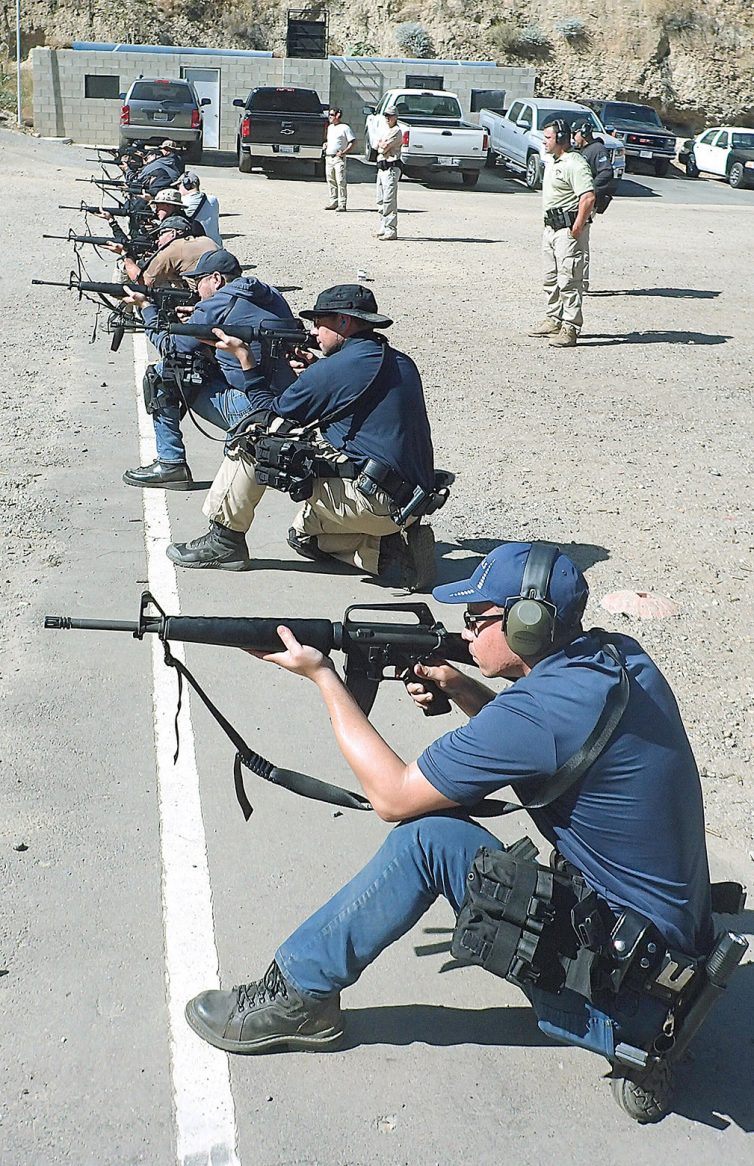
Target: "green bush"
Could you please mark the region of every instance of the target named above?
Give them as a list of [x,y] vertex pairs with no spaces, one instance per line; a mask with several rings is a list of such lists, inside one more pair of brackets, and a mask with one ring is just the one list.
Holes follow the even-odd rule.
[[587,37],[587,27],[585,23],[581,18],[575,17],[569,17],[555,22],[554,26],[557,33],[566,40],[571,42],[580,40]]
[[418,22],[405,22],[398,25],[395,31],[395,40],[399,50],[407,56],[417,58],[431,58],[435,56],[435,48],[430,35]]

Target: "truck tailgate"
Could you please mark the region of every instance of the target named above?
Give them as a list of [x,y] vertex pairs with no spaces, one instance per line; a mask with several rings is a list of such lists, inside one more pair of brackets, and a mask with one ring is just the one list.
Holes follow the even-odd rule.
[[327,122],[316,115],[300,114],[253,113],[247,112],[243,116],[241,126],[241,140],[246,145],[257,143],[287,145],[321,146],[323,144]]

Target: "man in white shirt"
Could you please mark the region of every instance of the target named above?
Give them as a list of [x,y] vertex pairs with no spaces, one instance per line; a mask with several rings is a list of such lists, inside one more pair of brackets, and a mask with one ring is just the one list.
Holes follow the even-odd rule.
[[180,195],[185,212],[189,218],[198,221],[204,229],[205,233],[218,247],[222,247],[223,243],[219,227],[219,203],[216,197],[200,191],[200,178],[193,172],[187,171],[182,177],[179,185]]
[[349,125],[342,122],[342,113],[340,109],[330,108],[328,116],[329,120],[325,148],[325,162],[326,176],[329,188],[330,200],[325,209],[345,212],[347,208],[347,189],[346,156],[353,149],[356,139]]

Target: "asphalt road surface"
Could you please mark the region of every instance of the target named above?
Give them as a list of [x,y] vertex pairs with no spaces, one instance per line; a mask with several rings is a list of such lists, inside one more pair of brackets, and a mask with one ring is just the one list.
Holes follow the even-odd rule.
[[[682,1064],[674,1112],[656,1127],[638,1128],[614,1106],[599,1058],[549,1042],[516,989],[476,970],[441,972],[453,921],[447,904],[437,905],[346,993],[347,1042],[336,1054],[228,1058],[194,1037],[181,1018],[186,998],[205,987],[246,982],[263,974],[278,942],[371,856],[389,828],[369,814],[335,811],[246,777],[254,814],[246,824],[233,794],[233,749],[198,701],[184,694],[179,761],[173,765],[176,684],[155,637],[42,629],[45,613],[135,621],[142,590],[149,587],[171,613],[341,617],[348,604],[406,599],[347,570],[332,572],[296,558],[284,542],[293,505],[269,491],[250,539],[256,568],[247,574],[173,571],[163,547],[204,531],[200,503],[223,448],[185,425],[196,489],[184,494],[142,493],[121,483],[122,470],[149,459],[149,422],[136,408],[146,347],[140,338],[112,354],[102,333],[91,343],[96,309],[63,289],[29,287],[31,278],[66,279],[71,253],[38,237],[81,221],[56,209],[82,197],[85,151],[2,133],[0,183],[6,224],[1,308],[3,581],[2,750],[0,985],[3,1000],[0,1149],[1,1166],[232,1166],[451,1166],[472,1163],[704,1166],[718,1158],[738,1166],[751,1162],[754,1125],[754,965],[746,963]],[[436,521],[441,578],[462,578],[503,536],[560,540],[590,572],[595,600],[610,590],[638,582],[684,599],[682,618],[637,629],[675,684],[704,771],[715,876],[751,877],[751,769],[746,694],[751,692],[751,466],[750,193],[717,183],[629,176],[624,204],[594,230],[601,297],[590,298],[584,346],[556,357],[523,333],[542,310],[537,278],[538,199],[515,181],[485,173],[479,188],[401,186],[401,242],[386,248],[373,239],[371,171],[355,163],[348,216],[323,215],[324,186],[203,167],[205,188],[220,195],[228,244],[264,279],[300,288],[288,297],[301,310],[321,288],[367,271],[381,307],[396,315],[395,342],[415,356],[425,376],[440,463],[459,472],[454,498]],[[312,685],[238,653],[197,646],[185,654],[206,689],[256,750],[276,762],[354,787]],[[417,715],[396,683],[380,690],[373,720],[402,757],[413,757],[459,714],[438,725]],[[91,276],[107,279],[108,267],[89,256]],[[507,842],[528,829],[514,822],[501,828]],[[751,934],[753,912],[731,922]]]

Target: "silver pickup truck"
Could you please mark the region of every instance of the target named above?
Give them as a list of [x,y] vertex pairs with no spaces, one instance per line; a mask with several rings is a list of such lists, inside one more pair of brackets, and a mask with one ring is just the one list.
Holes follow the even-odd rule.
[[377,107],[365,106],[364,159],[369,162],[377,161],[377,144],[387,128],[383,109],[393,106],[398,110],[398,125],[404,136],[400,163],[407,178],[428,179],[434,174],[444,171],[460,173],[464,186],[475,186],[486,160],[488,145],[486,132],[475,125],[464,121],[458,97],[451,92],[407,89],[394,89],[384,94]]
[[522,173],[529,189],[541,189],[545,158],[543,131],[545,126],[555,120],[561,119],[572,125],[589,121],[593,124],[595,133],[603,140],[612,163],[614,178],[621,179],[625,171],[625,150],[623,142],[609,135],[595,113],[588,108],[572,102],[530,98],[514,101],[504,116],[489,109],[480,110],[480,125],[488,131],[489,137],[487,165],[494,167],[499,159],[507,169]]

